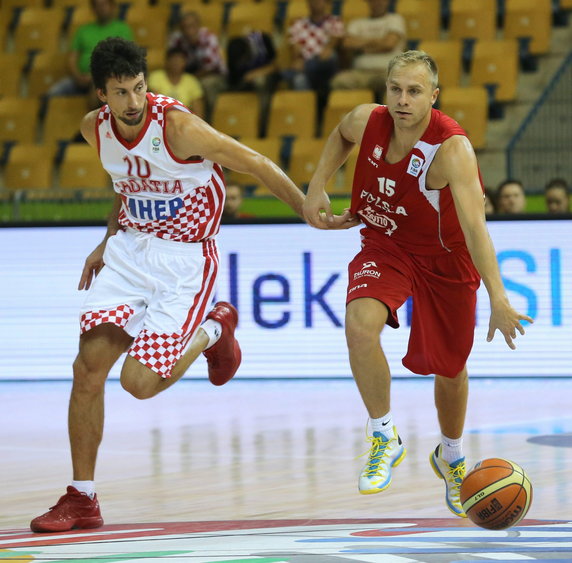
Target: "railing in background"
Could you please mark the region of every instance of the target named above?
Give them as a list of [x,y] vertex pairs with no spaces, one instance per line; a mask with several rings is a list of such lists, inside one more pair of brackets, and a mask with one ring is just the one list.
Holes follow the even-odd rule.
[[530,192],[539,192],[551,178],[561,177],[570,180],[572,174],[572,50],[562,64],[510,142],[507,148],[507,168],[509,177],[521,180],[526,190]]

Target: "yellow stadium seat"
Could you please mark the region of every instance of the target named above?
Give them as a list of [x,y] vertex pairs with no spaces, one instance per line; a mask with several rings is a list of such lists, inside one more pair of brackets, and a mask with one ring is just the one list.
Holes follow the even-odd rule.
[[148,71],[151,72],[151,71],[164,68],[166,57],[166,48],[154,47],[156,48],[150,48],[146,50],[146,54]]
[[512,101],[517,97],[517,84],[519,72],[519,64],[518,45],[516,40],[500,40],[496,41],[478,41],[475,46],[470,75],[470,86],[483,86],[491,84],[497,84],[494,94],[495,101],[503,102]]
[[327,137],[336,126],[347,113],[352,110],[358,105],[368,103],[373,103],[375,99],[373,91],[369,89],[357,89],[353,90],[334,90],[330,93],[324,113],[322,129],[322,137]]
[[435,61],[438,67],[439,83],[439,87],[459,87],[462,74],[462,45],[460,40],[442,40],[440,41],[422,41],[419,46],[420,49],[428,53]]
[[449,39],[467,39],[490,40],[494,39],[496,35],[496,0],[477,0],[470,2],[463,0],[452,0],[450,11]]
[[[266,138],[262,139],[254,137],[241,137],[239,141],[259,153],[267,157],[281,167],[280,158],[280,154],[282,143],[280,139],[276,138]],[[269,194],[271,193],[266,186],[260,183],[258,179],[252,176],[229,170],[226,173],[227,179],[227,184],[234,183],[244,186],[256,186],[256,195]]]
[[310,181],[314,173],[324,146],[324,142],[322,139],[302,138],[297,138],[294,142],[292,147],[288,169],[288,174],[292,181],[299,186],[307,185]]
[[228,37],[245,35],[253,30],[264,32],[272,34],[274,30],[274,19],[276,11],[276,3],[272,2],[260,3],[251,3],[235,4],[231,6],[226,31]]
[[486,137],[488,114],[488,96],[484,87],[464,87],[462,88],[452,88],[444,89],[440,95],[441,109],[444,113],[456,120],[466,131],[473,146],[476,149],[484,148],[486,144]]
[[306,0],[289,0],[286,5],[285,15],[284,22],[284,30],[287,31],[287,28],[296,20],[300,18],[307,17],[309,13],[308,5]]
[[71,141],[80,133],[80,122],[89,109],[86,96],[71,96],[61,97],[50,97],[43,125],[43,141],[46,143],[53,143],[57,141]]
[[69,75],[68,58],[68,53],[50,52],[39,52],[34,56],[29,73],[27,75],[27,95],[33,97],[45,94],[55,82]]
[[315,136],[316,116],[316,96],[314,91],[299,91],[279,90],[273,95],[270,106],[267,135],[271,137],[276,136],[287,136],[304,137],[309,138]]
[[223,92],[217,96],[212,119],[214,127],[226,134],[235,137],[257,137],[259,129],[260,111],[259,96],[254,92]]
[[440,16],[440,4],[439,0],[399,0],[397,7],[397,13],[401,14],[405,20],[407,32],[407,39],[416,41],[429,40],[439,40],[441,27]]
[[15,52],[40,51],[56,52],[60,50],[60,44],[64,14],[63,10],[47,8],[30,8],[23,11],[19,18],[17,26],[14,32],[13,43]]
[[6,141],[10,141],[26,143],[33,143],[36,141],[38,120],[39,100],[35,99],[24,100],[19,97],[5,97],[0,100],[0,142]]
[[360,1],[360,2],[353,0],[344,0],[341,5],[341,16],[345,23],[347,23],[354,19],[363,18],[369,18],[370,12],[368,2]]
[[144,47],[149,48],[163,48],[167,45],[168,25],[170,14],[170,10],[168,6],[154,6],[152,7],[142,8],[132,7],[127,11],[126,22],[132,27],[135,42]]
[[85,2],[73,8],[73,10],[65,32],[68,42],[72,40],[78,27],[85,24],[90,23],[94,21],[94,16],[93,11]]
[[52,8],[72,8],[76,9],[83,6],[87,6],[85,0],[51,0],[51,4],[50,4]]
[[13,97],[21,95],[21,86],[22,72],[27,61],[27,55],[22,53],[4,53],[0,52],[0,97],[4,96]]
[[510,39],[530,38],[529,50],[532,55],[546,54],[550,49],[552,23],[551,0],[506,0],[504,25],[503,29],[505,38]]
[[11,191],[26,190],[49,190],[53,185],[53,174],[54,166],[53,162],[54,154],[53,148],[43,145],[20,143],[11,148],[4,172],[4,182],[6,189]]
[[110,177],[101,164],[96,150],[87,144],[79,143],[67,145],[59,169],[59,184],[62,189],[69,189],[73,190],[86,189],[102,189],[107,188],[111,185],[111,181]]

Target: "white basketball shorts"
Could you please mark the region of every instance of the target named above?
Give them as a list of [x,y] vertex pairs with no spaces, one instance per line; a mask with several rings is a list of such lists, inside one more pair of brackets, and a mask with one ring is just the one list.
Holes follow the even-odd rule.
[[167,240],[129,229],[118,233],[108,239],[103,257],[105,265],[93,282],[80,312],[80,330],[81,334],[103,323],[112,323],[124,329],[134,340],[128,351],[130,355],[163,377],[168,378],[174,365],[186,348],[209,308],[214,294],[219,260],[216,244],[212,239],[196,243],[186,243]]

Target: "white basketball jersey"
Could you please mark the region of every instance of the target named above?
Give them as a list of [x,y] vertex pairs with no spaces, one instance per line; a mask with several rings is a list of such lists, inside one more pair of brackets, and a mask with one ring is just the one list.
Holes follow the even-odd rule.
[[198,156],[182,161],[172,154],[165,137],[165,119],[167,111],[189,111],[180,101],[164,96],[147,93],[147,111],[146,120],[137,138],[130,142],[123,139],[117,131],[115,121],[107,105],[102,107],[98,115],[96,130],[99,155],[103,166],[111,176],[115,191],[121,195],[122,205],[119,215],[119,224],[165,239],[184,242],[196,242],[210,238],[218,232],[225,197],[224,178],[221,166]]

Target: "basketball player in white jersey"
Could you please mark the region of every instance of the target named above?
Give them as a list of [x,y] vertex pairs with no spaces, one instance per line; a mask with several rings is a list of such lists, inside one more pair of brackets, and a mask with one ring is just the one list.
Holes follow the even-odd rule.
[[350,264],[346,316],[346,334],[352,371],[370,418],[371,429],[369,458],[361,473],[358,486],[361,494],[379,493],[390,486],[393,468],[404,459],[405,448],[396,430],[390,408],[390,370],[379,339],[385,324],[398,328],[397,309],[412,297],[411,329],[408,349],[402,363],[415,374],[435,374],[435,399],[442,440],[430,455],[430,463],[438,477],[444,480],[446,505],[456,516],[465,517],[458,490],[465,472],[462,438],[468,395],[467,360],[473,343],[477,289],[482,278],[491,301],[488,341],[499,329],[511,349],[517,333],[525,334],[520,321],[533,319],[514,310],[507,297],[485,221],[483,188],[475,154],[464,130],[454,120],[432,107],[438,96],[438,72],[434,60],[424,52],[410,51],[395,56],[390,63],[387,84],[387,105],[362,104],[346,115],[328,138],[308,190],[303,212],[308,222],[317,228],[336,224],[324,186],[356,144],[360,148],[353,181],[351,215],[363,222],[361,249]]
[[242,358],[234,333],[238,320],[237,310],[229,303],[219,303],[207,314],[214,292],[218,266],[216,238],[226,197],[222,166],[255,176],[301,216],[304,195],[275,163],[211,127],[174,99],[147,93],[145,53],[137,44],[118,38],[107,39],[97,44],[90,61],[93,81],[103,107],[86,115],[80,127],[86,141],[98,151],[102,164],[111,176],[116,196],[106,235],[86,261],[78,287],[89,291],[81,313],[81,332],[79,352],[73,366],[74,378],[69,407],[69,430],[74,480],[53,508],[30,523],[34,532],[56,532],[79,528],[96,528],[103,524],[94,484],[95,463],[103,429],[104,385],[109,372],[122,353],[128,352],[121,373],[121,385],[139,400],[153,397],[179,380],[202,351],[207,359],[209,380],[219,386],[233,378]]

